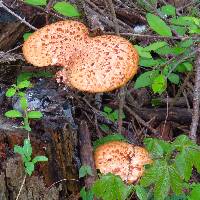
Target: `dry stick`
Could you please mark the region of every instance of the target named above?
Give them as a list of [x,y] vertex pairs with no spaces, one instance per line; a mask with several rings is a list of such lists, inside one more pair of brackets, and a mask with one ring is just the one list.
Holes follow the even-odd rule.
[[195,64],[196,68],[195,82],[193,98],[193,109],[192,122],[189,137],[196,142],[197,138],[196,132],[197,132],[198,123],[199,119],[199,111],[200,99],[199,94],[200,96],[200,44],[197,50],[196,59],[196,60]]
[[[123,110],[125,98],[125,89],[123,86],[121,89],[120,87],[119,98],[120,98],[119,102],[119,106],[118,121],[118,133],[122,134],[123,118],[122,120]],[[116,34],[119,36],[120,36],[119,29],[119,27],[115,11],[112,0],[107,0],[110,8],[113,19],[115,30]]]
[[23,187],[25,183],[26,178],[26,174],[23,179],[22,183],[20,187],[20,189],[17,195],[16,200],[18,200],[21,193]]
[[150,130],[150,131],[156,135],[158,134],[158,131],[157,130],[153,128],[147,123],[136,113],[128,107],[129,106],[124,105],[125,110],[130,113],[133,117],[145,127]]
[[22,18],[11,10],[5,5],[4,5],[2,1],[0,1],[0,7],[1,7],[12,15],[19,19],[19,20],[30,28],[34,30],[37,30],[37,28],[33,26],[24,19]]

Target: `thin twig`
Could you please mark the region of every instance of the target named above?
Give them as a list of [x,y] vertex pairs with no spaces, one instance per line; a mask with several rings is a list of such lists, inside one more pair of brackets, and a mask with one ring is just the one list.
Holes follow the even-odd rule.
[[196,142],[197,138],[197,135],[196,135],[199,119],[199,111],[200,99],[199,94],[200,96],[200,44],[199,46],[196,52],[197,52],[195,65],[196,67],[195,84],[194,88],[193,101],[193,109],[192,122],[190,132],[190,138]]
[[34,30],[37,30],[37,28],[33,26],[24,19],[22,18],[14,12],[11,10],[5,5],[4,5],[2,1],[0,1],[0,7],[1,7],[12,15],[16,17],[18,19],[23,23],[29,27],[30,28]]
[[22,183],[20,187],[20,189],[17,195],[16,200],[18,200],[20,196],[22,189],[25,183],[26,178],[26,174],[23,179]]
[[166,125],[169,113],[169,97],[167,93],[167,106],[166,117],[164,122],[164,126],[163,126],[161,135],[162,137],[166,126]]
[[128,107],[129,106],[124,105],[125,110],[131,114],[135,119],[145,127],[150,130],[150,131],[156,135],[158,135],[158,131],[157,130],[153,128],[147,123],[136,113]]

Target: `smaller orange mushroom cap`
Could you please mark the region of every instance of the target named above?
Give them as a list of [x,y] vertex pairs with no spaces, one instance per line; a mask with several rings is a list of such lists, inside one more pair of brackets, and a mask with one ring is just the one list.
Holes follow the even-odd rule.
[[96,168],[100,170],[100,172],[104,174],[111,173],[118,175],[122,178],[122,180],[130,184],[136,181],[143,175],[144,171],[144,165],[153,163],[152,162],[152,161],[149,154],[146,149],[125,142],[119,141],[113,141],[104,144],[98,147],[97,148],[94,153],[94,156]]

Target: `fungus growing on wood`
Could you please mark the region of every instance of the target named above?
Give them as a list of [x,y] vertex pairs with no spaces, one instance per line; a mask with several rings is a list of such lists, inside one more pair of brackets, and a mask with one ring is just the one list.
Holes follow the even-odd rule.
[[122,178],[122,180],[130,184],[136,181],[143,175],[144,169],[144,165],[152,163],[152,161],[148,153],[144,148],[120,141],[113,141],[104,144],[98,147],[95,151],[94,155],[96,168],[100,170],[100,172],[104,174],[111,173],[118,175]]
[[56,74],[58,78],[62,75],[62,79],[65,84],[80,90],[94,93],[97,92],[104,92],[111,91],[124,85],[136,74],[138,67],[138,55],[132,44],[127,40],[121,37],[113,35],[106,35],[94,37],[90,37],[88,29],[82,23],[75,21],[67,20],[48,25],[32,34],[24,44],[23,51],[26,60],[36,66],[43,66],[54,65],[63,66],[63,69]]

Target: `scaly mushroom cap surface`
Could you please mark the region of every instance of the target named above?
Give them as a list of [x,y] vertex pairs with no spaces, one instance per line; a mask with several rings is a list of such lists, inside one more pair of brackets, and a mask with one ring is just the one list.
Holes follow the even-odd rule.
[[69,59],[79,47],[83,42],[83,40],[85,44],[85,38],[88,37],[88,30],[86,26],[82,23],[77,21],[67,20],[65,21],[60,21],[46,26],[38,30],[31,35],[25,42],[23,46],[23,53],[26,60],[30,63],[36,66],[43,67],[43,66],[56,65],[65,66],[65,61]]
[[24,44],[23,51],[26,60],[34,65],[39,66],[56,65],[63,66],[63,69],[57,73],[57,78],[62,77],[62,81],[67,85],[83,91],[94,93],[99,92],[106,92],[111,91],[124,85],[136,74],[138,67],[138,63],[139,57],[133,45],[127,40],[121,37],[113,35],[106,35],[94,37],[89,37],[89,32],[85,25],[79,22],[70,20],[68,21],[63,21],[48,25],[37,31],[32,35],[28,39]]
[[111,173],[118,175],[122,178],[122,180],[130,184],[136,181],[143,175],[144,169],[144,165],[152,163],[152,161],[148,153],[144,148],[123,142],[119,141],[113,141],[102,145],[98,147],[97,148],[94,153],[94,156],[96,168],[100,170],[100,172],[104,174]]

